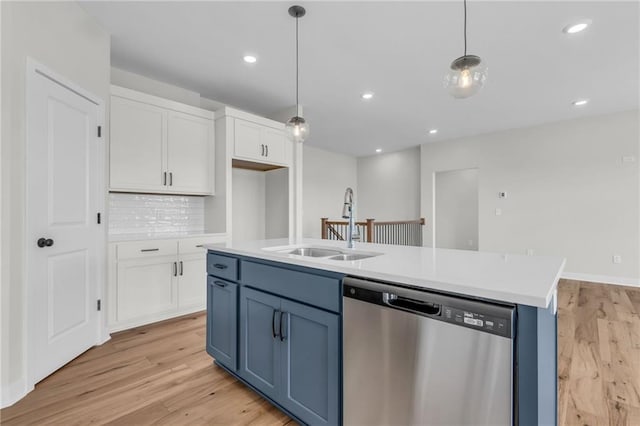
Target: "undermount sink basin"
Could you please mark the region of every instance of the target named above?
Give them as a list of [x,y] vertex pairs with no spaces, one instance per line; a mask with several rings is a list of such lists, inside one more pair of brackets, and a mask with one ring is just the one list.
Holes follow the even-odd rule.
[[334,256],[328,258],[331,260],[348,261],[352,261],[365,259],[370,258],[376,256],[375,254],[341,254]]
[[297,248],[293,250],[288,252],[288,254],[298,255],[302,256],[319,257],[326,257],[330,256],[339,255],[343,253],[338,250],[334,250],[330,249],[309,247],[304,247],[302,248]]

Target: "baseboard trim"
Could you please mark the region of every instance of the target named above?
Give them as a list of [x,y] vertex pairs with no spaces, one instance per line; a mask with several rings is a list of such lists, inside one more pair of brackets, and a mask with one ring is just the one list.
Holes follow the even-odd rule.
[[35,386],[28,386],[24,380],[19,380],[11,383],[5,386],[2,386],[0,396],[0,408],[5,408],[10,406],[14,404],[20,400],[33,390]]
[[565,272],[561,274],[561,278],[571,280],[583,281],[607,284],[621,285],[623,286],[640,287],[640,279],[624,277],[607,276],[599,275],[577,273]]

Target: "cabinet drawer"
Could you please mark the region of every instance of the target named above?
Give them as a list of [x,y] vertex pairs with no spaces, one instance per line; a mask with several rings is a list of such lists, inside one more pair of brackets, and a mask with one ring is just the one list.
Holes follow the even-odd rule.
[[193,254],[204,253],[207,251],[203,247],[204,244],[208,244],[223,243],[227,240],[225,235],[213,235],[211,236],[207,236],[190,238],[180,239],[178,242],[178,250],[180,255],[189,254]]
[[215,254],[210,252],[207,256],[207,273],[210,275],[229,280],[236,281],[238,280],[238,259],[226,256]]
[[242,283],[260,289],[332,311],[339,312],[341,295],[339,279],[304,272],[296,271],[249,261],[241,261]]
[[148,241],[143,241],[124,243],[118,243],[116,249],[116,256],[118,260],[129,259],[153,257],[154,256],[177,256],[177,245],[176,240],[150,240]]

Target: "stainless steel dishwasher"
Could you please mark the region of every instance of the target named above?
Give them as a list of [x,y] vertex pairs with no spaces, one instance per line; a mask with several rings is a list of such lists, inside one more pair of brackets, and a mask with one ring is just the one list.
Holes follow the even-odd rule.
[[514,307],[461,298],[349,277],[344,279],[343,294],[344,309],[343,324],[344,425],[512,425],[513,411],[513,361],[514,357],[513,332],[515,325]]

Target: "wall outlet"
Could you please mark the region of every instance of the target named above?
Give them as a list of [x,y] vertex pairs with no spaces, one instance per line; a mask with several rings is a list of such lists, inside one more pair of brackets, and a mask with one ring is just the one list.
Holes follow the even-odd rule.
[[622,259],[620,255],[613,255],[612,260],[613,263],[616,264],[620,264],[622,263]]
[[529,256],[533,256],[534,254],[534,249],[529,248],[527,249],[526,250],[526,255]]
[[505,199],[503,198],[507,198],[507,192],[505,191],[502,191],[498,192],[498,198]]
[[495,215],[498,216],[502,215],[502,209],[498,208],[496,208],[495,211]]

